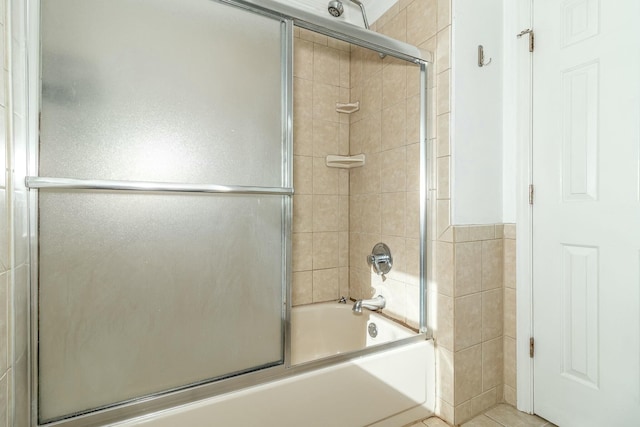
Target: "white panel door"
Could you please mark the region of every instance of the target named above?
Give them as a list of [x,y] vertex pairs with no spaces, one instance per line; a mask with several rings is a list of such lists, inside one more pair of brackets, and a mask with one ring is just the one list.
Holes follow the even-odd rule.
[[533,109],[533,182],[535,186],[535,202],[533,208],[533,292],[535,348],[534,367],[534,411],[562,427],[579,426],[639,426],[640,422],[640,190],[639,182],[640,94],[640,0],[533,0],[535,33]]

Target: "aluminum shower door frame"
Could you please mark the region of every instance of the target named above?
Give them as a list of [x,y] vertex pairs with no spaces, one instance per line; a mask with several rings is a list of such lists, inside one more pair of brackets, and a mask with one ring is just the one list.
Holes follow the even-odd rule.
[[[429,68],[433,61],[432,53],[363,28],[338,20],[317,15],[274,0],[213,0],[279,20],[282,25],[282,118],[283,140],[282,189],[251,188],[254,192],[275,194],[283,197],[283,252],[282,257],[283,285],[283,364],[247,372],[236,376],[208,380],[167,391],[122,402],[69,418],[42,424],[38,422],[38,192],[45,184],[38,175],[39,118],[41,105],[40,32],[40,0],[23,0],[26,7],[24,22],[27,34],[26,63],[23,77],[26,84],[27,130],[27,169],[24,184],[27,189],[30,273],[29,278],[29,344],[31,425],[82,427],[99,426],[152,413],[182,404],[306,372],[384,350],[431,338],[431,334],[427,319],[427,289],[431,274],[427,256],[431,254],[428,230],[429,212],[433,212],[429,168],[433,159],[431,154],[432,148],[428,135],[427,107],[430,96],[427,83]],[[382,345],[295,366],[291,365],[290,319],[291,307],[292,212],[293,158],[293,31],[294,25],[415,64],[420,68],[420,311],[420,333],[413,337]],[[87,184],[67,182],[57,182],[66,189],[76,184],[81,188],[93,188],[97,185],[110,185],[104,182]],[[211,188],[167,188],[171,191],[213,192]],[[232,188],[231,192],[248,190],[245,188]],[[154,187],[156,191],[163,191],[161,187]]]

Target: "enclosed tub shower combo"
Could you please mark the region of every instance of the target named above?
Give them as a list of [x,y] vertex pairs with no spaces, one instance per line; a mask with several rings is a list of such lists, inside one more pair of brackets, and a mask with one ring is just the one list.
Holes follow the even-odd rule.
[[[40,2],[28,1],[28,168],[24,181],[29,191],[31,416],[33,425],[95,426],[102,425],[248,425],[259,420],[266,425],[367,425],[420,408],[424,411],[433,403],[433,355],[426,315],[428,186],[427,81],[430,53],[341,20],[269,0],[53,0]],[[397,124],[396,110],[403,112],[404,137],[390,145],[384,117]],[[402,88],[376,99],[375,78],[387,86],[402,78]],[[406,218],[399,227],[384,212],[395,212],[396,201]],[[368,207],[372,202],[381,213],[372,219]],[[402,164],[400,175],[389,159]],[[246,411],[247,404],[262,410]]]

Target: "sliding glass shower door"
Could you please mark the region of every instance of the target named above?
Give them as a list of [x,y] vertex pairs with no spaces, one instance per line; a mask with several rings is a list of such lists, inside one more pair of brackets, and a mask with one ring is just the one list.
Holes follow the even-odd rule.
[[285,78],[287,34],[282,20],[209,0],[49,0],[41,3],[42,82],[38,176],[28,177],[28,185],[37,192],[38,383],[40,423],[284,362],[284,301],[290,186]]

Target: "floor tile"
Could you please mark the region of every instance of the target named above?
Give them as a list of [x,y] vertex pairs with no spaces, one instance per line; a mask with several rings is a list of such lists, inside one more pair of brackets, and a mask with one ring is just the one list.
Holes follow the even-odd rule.
[[422,423],[428,427],[450,427],[449,424],[448,424],[439,418],[436,417],[432,417],[422,422]]
[[519,411],[511,406],[506,404],[499,404],[485,413],[485,415],[503,426],[514,427],[544,427],[549,422],[534,415],[530,415]]
[[464,427],[504,427],[500,424],[491,419],[484,415],[480,415],[467,422],[461,425]]

